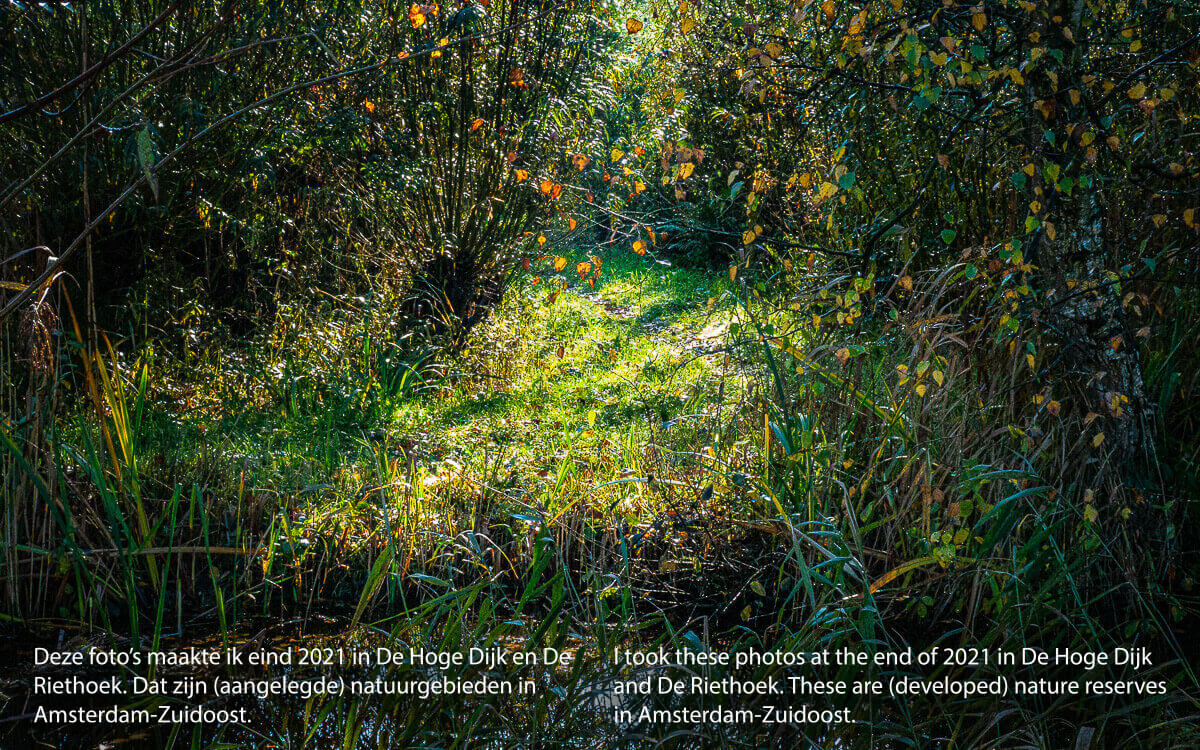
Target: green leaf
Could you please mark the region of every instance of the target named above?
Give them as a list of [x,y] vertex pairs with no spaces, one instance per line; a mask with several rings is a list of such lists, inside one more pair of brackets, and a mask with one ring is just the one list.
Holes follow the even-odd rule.
[[137,158],[153,194],[154,198],[158,199],[158,181],[152,171],[154,164],[154,146],[151,132],[148,125],[140,131],[137,141]]
[[940,236],[942,240],[945,244],[951,244],[955,239],[957,235],[956,231],[951,229],[941,230]]

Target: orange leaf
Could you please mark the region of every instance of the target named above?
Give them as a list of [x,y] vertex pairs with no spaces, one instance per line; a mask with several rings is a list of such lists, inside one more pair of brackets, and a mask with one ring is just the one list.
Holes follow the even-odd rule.
[[439,11],[437,4],[419,5],[415,3],[411,5],[408,13],[410,22],[413,28],[418,28],[425,24],[428,16],[432,15],[437,16]]
[[639,20],[632,18],[626,19],[627,32],[631,35],[638,33],[643,27],[643,23]]
[[484,119],[480,118],[476,118],[472,124],[471,130],[474,131],[479,129],[485,123]]
[[569,231],[574,231],[577,226],[577,222],[575,218],[571,217],[569,220]]
[[641,256],[646,254],[647,245],[645,241],[639,239],[634,242],[632,246],[633,251],[637,254]]
[[522,182],[529,178],[529,171],[521,169],[517,169],[514,173],[518,182]]
[[372,113],[375,111],[376,105],[368,100],[364,102],[364,106],[368,113]]
[[560,272],[566,267],[567,263],[567,258],[560,256],[556,256],[554,259],[554,268],[555,272]]

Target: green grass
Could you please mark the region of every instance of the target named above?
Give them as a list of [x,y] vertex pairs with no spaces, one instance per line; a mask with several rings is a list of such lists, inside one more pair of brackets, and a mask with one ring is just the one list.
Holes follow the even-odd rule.
[[[379,372],[370,362],[356,362],[358,332],[336,325],[317,326],[278,348],[233,357],[213,357],[200,369],[156,376],[146,448],[161,453],[171,480],[197,473],[215,479],[237,475],[253,486],[269,486],[278,492],[296,492],[315,484],[337,484],[360,468],[372,445],[401,446],[407,456],[433,472],[448,460],[468,465],[501,451],[524,480],[549,465],[563,450],[592,451],[602,442],[625,443],[633,432],[639,440],[681,414],[684,406],[709,409],[718,378],[739,378],[731,368],[721,373],[711,357],[698,356],[717,341],[699,342],[695,337],[707,324],[730,316],[730,302],[709,306],[709,300],[719,300],[727,285],[696,272],[666,267],[631,255],[613,254],[595,291],[577,281],[551,304],[546,302],[547,283],[531,286],[525,281],[472,337],[468,349],[426,388],[398,396],[380,393]],[[203,389],[222,397],[198,408],[181,410],[173,394]],[[266,357],[230,393],[220,394],[221,384],[249,358]]]

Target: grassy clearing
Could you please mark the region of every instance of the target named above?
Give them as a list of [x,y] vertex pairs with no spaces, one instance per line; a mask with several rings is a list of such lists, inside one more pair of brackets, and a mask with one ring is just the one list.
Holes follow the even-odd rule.
[[[149,352],[136,362],[93,362],[99,407],[109,415],[98,428],[87,412],[71,422],[62,442],[71,472],[83,474],[106,499],[110,532],[125,500],[153,502],[158,512],[143,530],[118,529],[144,547],[179,545],[182,538],[219,545],[262,566],[262,594],[240,564],[222,574],[237,582],[225,593],[221,582],[179,589],[169,598],[196,597],[204,610],[245,597],[260,601],[263,615],[282,599],[308,607],[356,598],[375,563],[402,539],[405,573],[441,570],[439,560],[461,531],[507,524],[505,535],[520,536],[516,526],[590,524],[621,536],[731,499],[713,491],[713,467],[755,469],[756,437],[744,431],[751,374],[762,367],[727,348],[728,327],[737,310],[727,280],[615,253],[595,289],[577,283],[549,303],[545,284],[529,283],[513,292],[452,363],[405,355],[386,339],[387,324],[367,310],[363,320],[325,308],[314,311],[321,324],[282,320],[259,350],[197,355],[198,367],[172,368]],[[160,497],[183,515],[164,523]],[[127,590],[125,607],[151,605]],[[90,547],[119,548],[117,535]],[[522,576],[519,562],[507,561],[514,580]]]

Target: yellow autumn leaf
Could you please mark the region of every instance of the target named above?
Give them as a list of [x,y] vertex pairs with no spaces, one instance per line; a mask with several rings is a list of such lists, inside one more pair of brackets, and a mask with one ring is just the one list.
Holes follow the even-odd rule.
[[682,33],[687,34],[691,32],[695,27],[695,21],[690,18],[685,18],[681,24],[681,29]]
[[554,257],[554,268],[555,272],[561,272],[566,266],[568,261],[565,257],[559,256]]
[[755,234],[752,230],[748,230],[743,233],[742,238],[743,244],[746,245],[752,244],[756,238]]
[[971,17],[971,21],[974,28],[978,31],[983,31],[987,23],[987,17],[981,8],[977,8]]
[[1144,98],[1146,90],[1146,86],[1142,83],[1138,83],[1131,87],[1127,92],[1129,97],[1134,100],[1140,100]]
[[818,194],[818,199],[823,200],[833,196],[837,191],[837,186],[831,182],[826,181],[821,184]]
[[1105,436],[1103,432],[1099,432],[1092,440],[1092,447],[1098,447],[1104,442]]
[[687,162],[679,166],[679,179],[686,179],[694,173],[695,164],[691,162]]
[[638,33],[643,27],[643,22],[637,19],[631,18],[626,20],[626,26],[627,32],[631,35]]
[[610,156],[613,163],[617,162],[624,156],[624,152],[622,150],[614,148],[611,152]]
[[632,247],[633,251],[640,256],[646,254],[647,248],[646,242],[640,239],[633,242]]

